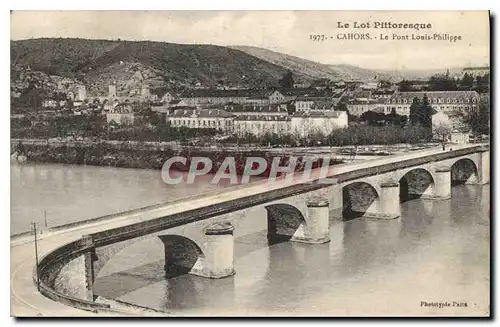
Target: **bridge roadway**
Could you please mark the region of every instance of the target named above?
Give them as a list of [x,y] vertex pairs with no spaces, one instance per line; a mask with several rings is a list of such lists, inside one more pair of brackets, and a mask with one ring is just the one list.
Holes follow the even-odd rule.
[[[43,233],[39,238],[38,249],[40,257],[67,243],[80,239],[82,235],[96,233],[182,212],[242,198],[290,186],[290,182],[285,179],[277,179],[273,184],[263,180],[247,185],[242,185],[215,193],[204,194],[181,200],[122,213],[105,220],[94,222],[90,221],[84,225],[65,228],[56,231]],[[86,316],[97,315],[93,313],[73,308],[51,300],[41,295],[37,290],[33,280],[35,258],[34,253],[33,236],[26,236],[11,239],[11,315],[16,317],[25,316]],[[391,156],[354,163],[332,166],[328,173],[329,177],[387,164],[422,158],[444,153],[440,147]],[[479,147],[477,145],[453,145],[453,152],[469,148]],[[311,173],[310,181],[317,180],[320,172],[318,168]]]

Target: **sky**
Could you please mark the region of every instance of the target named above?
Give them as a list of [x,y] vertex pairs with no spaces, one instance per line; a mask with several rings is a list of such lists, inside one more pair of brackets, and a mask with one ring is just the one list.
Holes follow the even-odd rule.
[[[348,64],[366,68],[384,70],[415,69],[443,69],[456,67],[489,65],[489,16],[487,11],[348,11],[12,11],[11,16],[11,40],[47,37],[73,37],[97,39],[146,40],[191,44],[241,45],[261,47],[326,64]],[[375,22],[432,24],[432,28],[423,30],[373,28]],[[456,42],[429,40],[411,40],[412,34],[422,36],[426,34],[432,37],[435,33],[459,36],[463,39]],[[350,33],[370,34],[371,40],[342,40],[338,38]],[[310,34],[326,35],[326,41],[312,41]],[[393,40],[393,33],[402,37],[407,34],[410,40]],[[354,23],[361,24],[370,23],[370,28],[353,28]],[[339,28],[339,22],[350,24],[349,28]],[[381,33],[388,36],[390,40],[381,40]]]

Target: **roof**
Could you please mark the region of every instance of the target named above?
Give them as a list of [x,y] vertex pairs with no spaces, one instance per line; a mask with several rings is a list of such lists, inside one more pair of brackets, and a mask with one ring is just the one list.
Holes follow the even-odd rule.
[[220,109],[176,109],[173,113],[168,116],[171,117],[192,117],[193,115],[198,118],[230,118],[235,116],[230,113]]
[[350,105],[369,105],[382,104],[386,103],[386,99],[383,99],[380,98],[376,99],[369,99],[365,101],[366,100],[359,100],[357,99],[348,101],[347,104]]
[[394,93],[391,99],[407,99],[411,100],[416,97],[421,98],[425,95],[429,98],[453,98],[462,99],[477,97],[480,95],[475,91],[422,91],[420,92],[400,92]]
[[371,95],[371,91],[369,90],[358,90],[353,92],[352,97],[363,98],[369,98]]
[[229,97],[243,97],[262,96],[266,96],[268,91],[256,89],[232,89],[228,90],[208,89],[197,89],[195,90],[191,90],[183,92],[180,96],[182,98],[198,98]]
[[452,130],[451,133],[458,133],[467,134],[471,133],[471,132],[470,128],[463,126],[459,127],[457,127]]
[[392,94],[396,91],[392,90],[375,90],[371,93],[375,95],[384,94]]
[[306,95],[302,96],[298,96],[300,97],[296,98],[295,102],[300,101],[326,101],[332,99],[332,97],[310,97]]
[[280,116],[264,116],[246,115],[242,115],[235,118],[235,121],[290,121],[291,119],[290,117],[286,115]]
[[257,96],[252,96],[247,99],[251,100],[268,100],[268,97],[263,95],[255,95]]
[[292,117],[293,118],[337,118],[341,116],[344,111],[333,111],[315,110],[311,110],[309,111],[295,112]]
[[130,104],[126,103],[120,103],[115,106],[114,107],[113,112],[116,113],[132,113],[133,111],[132,107]]
[[334,93],[330,90],[318,90],[315,88],[291,88],[289,89],[278,89],[274,90],[277,91],[286,96],[308,97],[332,97]]
[[256,106],[252,105],[233,105],[231,106],[226,106],[226,111],[229,112],[260,112],[264,113],[279,112],[286,112],[286,109],[282,109],[277,105]]
[[322,99],[324,100],[318,100],[314,102],[313,108],[330,108],[334,106],[334,101],[330,100],[326,100]]

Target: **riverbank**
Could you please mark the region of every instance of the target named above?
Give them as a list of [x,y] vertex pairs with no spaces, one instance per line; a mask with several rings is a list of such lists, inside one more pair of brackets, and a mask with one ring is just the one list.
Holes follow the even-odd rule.
[[[68,140],[52,139],[48,140],[30,139],[11,139],[11,160],[21,162],[78,164],[83,165],[106,166],[129,168],[160,169],[167,159],[174,156],[180,156],[188,158],[197,157],[209,157],[214,164],[214,172],[227,156],[235,157],[238,171],[243,169],[246,158],[251,157],[261,157],[270,160],[275,157],[282,157],[284,165],[291,156],[301,158],[307,156],[330,157],[332,164],[375,158],[381,156],[418,150],[435,146],[435,144],[428,144],[412,145],[406,144],[384,145],[375,145],[359,147],[348,146],[342,147],[266,147],[244,146],[229,146],[215,145],[210,147],[182,146],[172,142],[109,141],[103,140]],[[178,167],[180,171],[187,167]]]
[[[282,148],[278,149],[236,148],[217,147],[211,148],[192,147],[186,146],[182,147],[171,144],[165,144],[153,142],[100,142],[78,141],[67,142],[34,140],[12,140],[11,160],[19,162],[72,164],[83,165],[149,169],[160,170],[167,159],[177,156],[183,157],[187,159],[186,165],[178,164],[174,168],[181,171],[188,170],[193,157],[207,157],[212,161],[213,165],[211,173],[215,173],[227,157],[234,157],[237,171],[242,174],[247,158],[252,157],[264,158],[267,162],[268,169],[261,175],[266,177],[269,172],[273,158],[281,157],[280,165],[287,165],[291,156],[298,157],[299,163],[296,168],[299,172],[304,167],[300,163],[304,157],[312,155],[322,157],[317,153],[311,153],[306,149],[300,149]],[[331,165],[338,164],[346,161],[329,155]],[[321,157],[313,166],[313,169],[323,164]],[[344,159],[350,156],[344,155]]]

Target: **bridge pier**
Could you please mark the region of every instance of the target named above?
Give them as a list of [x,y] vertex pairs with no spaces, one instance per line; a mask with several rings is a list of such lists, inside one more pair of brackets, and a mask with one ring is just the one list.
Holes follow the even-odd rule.
[[482,185],[490,183],[490,155],[489,151],[478,152],[479,159],[478,157],[477,169],[478,177],[476,180],[468,181],[467,180],[466,184],[478,185]]
[[385,219],[394,219],[400,217],[401,213],[400,206],[400,199],[399,195],[400,191],[399,183],[390,181],[392,182],[385,182],[381,184],[380,201],[380,211],[376,218]]
[[302,224],[295,234],[291,237],[290,241],[313,244],[318,244],[330,242],[329,233],[329,204],[328,200],[321,198],[307,200],[307,212],[305,216],[305,224]]
[[93,247],[93,240],[91,235],[82,235],[82,242],[84,242],[85,246],[90,248],[89,251],[85,252],[83,256],[84,258],[85,279],[85,283],[86,295],[85,299],[89,301],[94,301],[93,286],[95,280],[95,276],[94,261],[96,261],[95,247]]
[[434,181],[433,194],[429,195],[422,196],[423,199],[442,200],[451,199],[451,171],[450,167],[440,167],[435,170]]
[[214,224],[205,229],[204,258],[204,263],[202,271],[204,277],[213,278],[221,278],[230,276],[235,274],[234,265],[234,238],[233,234],[234,228],[230,223],[226,222]]

